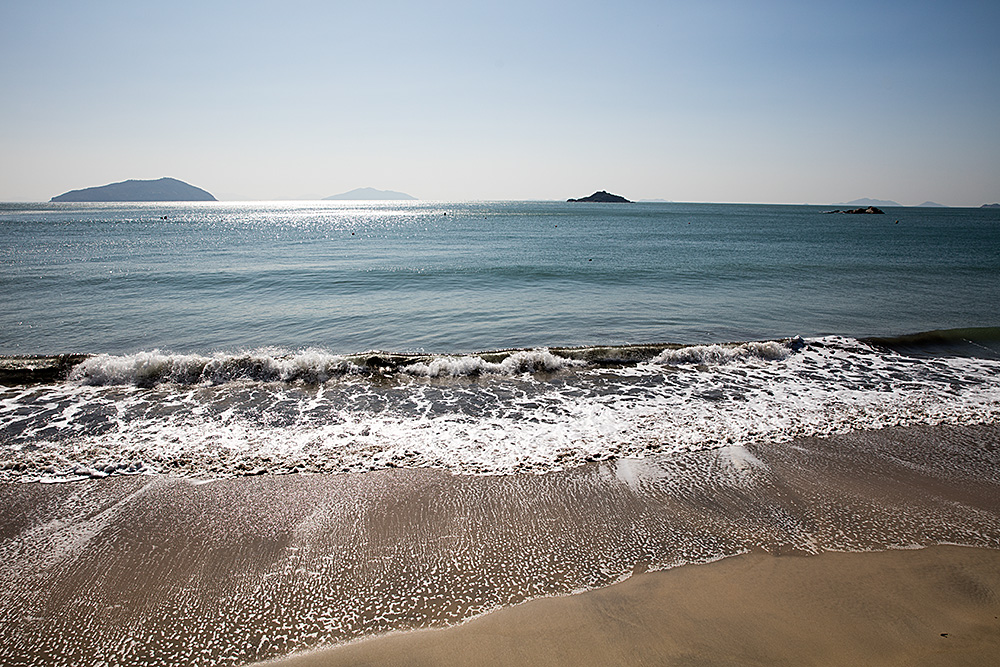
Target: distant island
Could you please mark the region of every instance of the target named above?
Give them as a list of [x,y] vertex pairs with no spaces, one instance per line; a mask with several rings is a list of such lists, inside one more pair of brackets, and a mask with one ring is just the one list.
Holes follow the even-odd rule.
[[1000,203],[994,203],[990,204],[985,204],[980,207],[982,208],[1000,208]]
[[202,189],[173,178],[164,177],[156,180],[131,180],[105,185],[70,191],[52,198],[49,202],[142,202],[175,201],[217,201],[213,195]]
[[405,193],[386,190],[380,190],[368,187],[351,190],[351,191],[323,198],[323,200],[417,200],[417,198]]
[[918,207],[947,207],[944,205],[936,202],[930,201],[926,201],[916,206]]
[[567,202],[588,202],[611,203],[633,203],[627,199],[618,195],[612,194],[605,191],[599,191],[589,196],[577,199],[568,199]]
[[882,200],[866,198],[862,198],[843,203],[833,204],[835,206],[860,207],[867,207],[871,206],[878,207],[901,207],[902,205],[897,202],[890,200]]

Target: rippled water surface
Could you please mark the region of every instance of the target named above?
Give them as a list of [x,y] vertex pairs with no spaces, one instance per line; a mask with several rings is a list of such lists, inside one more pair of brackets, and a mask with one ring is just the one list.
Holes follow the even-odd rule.
[[594,205],[547,202],[459,203],[306,203],[107,205],[0,205],[0,560],[0,663],[49,665],[237,665],[390,631],[452,623],[522,600],[600,587],[635,573],[764,549],[773,553],[900,548],[945,543],[1000,549],[1000,327],[1000,238],[996,210],[889,209],[886,215],[826,215],[817,207],[660,204]]
[[372,349],[431,353],[469,352],[499,348],[656,342],[707,343],[828,334],[859,336],[907,334],[938,329],[997,325],[995,302],[1000,290],[1000,214],[988,209],[889,209],[886,215],[825,215],[819,207],[691,204],[630,204],[378,202],[226,203],[189,204],[0,204],[0,354],[125,353],[154,349],[203,353],[272,347],[354,353]]

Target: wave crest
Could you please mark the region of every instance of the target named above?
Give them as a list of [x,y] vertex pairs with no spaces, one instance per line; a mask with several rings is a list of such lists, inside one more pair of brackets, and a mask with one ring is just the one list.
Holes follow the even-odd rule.
[[730,345],[701,345],[685,347],[677,349],[666,349],[651,360],[652,363],[662,365],[717,365],[752,359],[773,361],[785,359],[793,352],[804,346],[804,341],[798,337],[785,341],[748,342]]
[[491,362],[479,356],[448,356],[435,358],[427,362],[420,362],[402,367],[402,372],[413,375],[428,377],[453,377],[489,374],[494,375],[514,375],[522,373],[543,372],[552,372],[571,367],[587,366],[585,361],[558,356],[543,348],[543,349],[517,351],[498,362]]
[[156,350],[121,356],[103,354],[88,358],[73,368],[68,379],[93,385],[126,385],[149,386],[162,383],[172,383],[184,385],[199,384],[220,384],[239,380],[319,383],[359,370],[357,366],[345,357],[316,351],[306,351],[289,355],[279,355],[263,352],[234,355],[217,354],[210,357],[192,354],[168,354]]
[[586,361],[560,356],[546,349],[537,349],[479,355],[424,357],[373,354],[350,357],[311,350],[294,353],[268,350],[242,354],[217,354],[210,356],[191,354],[170,354],[155,350],[120,356],[103,354],[90,357],[75,366],[69,374],[69,380],[97,386],[116,385],[131,385],[146,387],[166,383],[184,385],[211,384],[215,385],[243,381],[319,384],[350,375],[377,374],[399,374],[420,377],[462,377],[484,375],[512,376],[523,373],[552,372],[568,368],[587,366]]

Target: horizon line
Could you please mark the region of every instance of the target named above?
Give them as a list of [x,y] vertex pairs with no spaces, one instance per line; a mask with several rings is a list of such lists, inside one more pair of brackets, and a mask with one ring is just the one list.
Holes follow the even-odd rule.
[[[243,203],[290,202],[326,202],[332,204],[339,204],[355,202],[376,202],[402,204],[408,203],[475,203],[498,202],[522,202],[567,203],[567,199],[547,198],[485,198],[453,199],[424,199],[418,198],[405,200],[385,199],[352,199],[332,200],[324,198],[264,198],[260,199],[240,198],[218,198],[214,201],[117,201],[95,202],[53,202],[49,200],[27,199],[17,199],[1,200],[0,204],[186,204]],[[658,204],[701,204],[746,205],[801,206],[841,206],[854,205],[847,202],[793,202],[678,200],[671,200],[660,198],[638,198],[629,203]],[[990,207],[992,203],[955,205],[935,203],[932,207],[948,208],[977,208]],[[885,208],[925,208],[920,204],[886,204]]]

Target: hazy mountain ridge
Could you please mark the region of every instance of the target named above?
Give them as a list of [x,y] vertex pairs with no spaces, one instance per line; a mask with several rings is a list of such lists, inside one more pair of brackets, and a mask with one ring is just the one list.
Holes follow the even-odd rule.
[[889,207],[900,207],[904,205],[891,200],[886,200],[867,198],[862,198],[846,202],[834,204],[832,205],[836,206],[863,207],[873,206],[880,207],[884,206]]
[[205,190],[173,178],[164,177],[156,180],[128,180],[101,186],[96,186],[67,192],[49,199],[52,202],[145,202],[168,201],[217,201],[215,197]]
[[347,192],[330,196],[323,198],[324,201],[331,200],[417,200],[417,198],[405,193],[387,190],[380,190],[369,187],[355,189]]
[[[893,200],[886,200],[867,198],[863,198],[832,205],[837,206],[842,206],[865,207],[871,206],[882,207],[908,207]],[[947,208],[947,205],[929,200],[912,207],[936,207]]]

